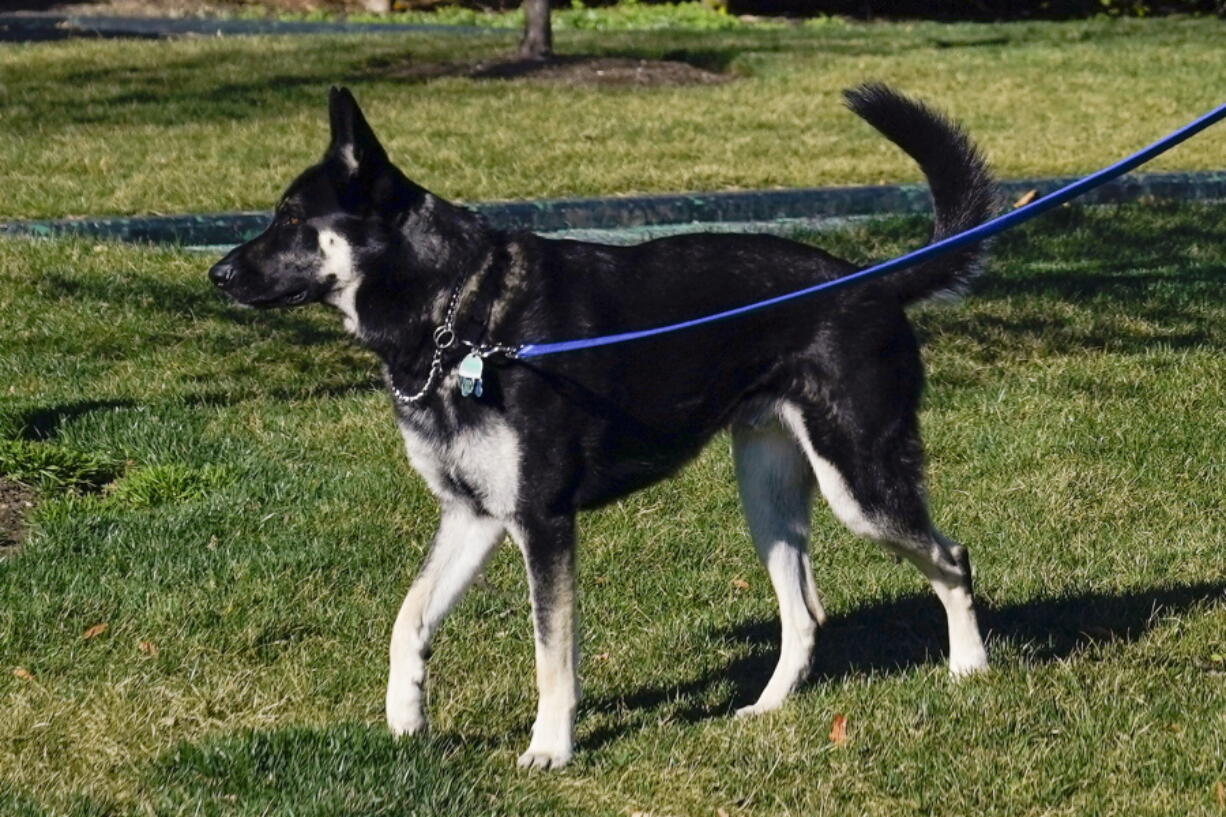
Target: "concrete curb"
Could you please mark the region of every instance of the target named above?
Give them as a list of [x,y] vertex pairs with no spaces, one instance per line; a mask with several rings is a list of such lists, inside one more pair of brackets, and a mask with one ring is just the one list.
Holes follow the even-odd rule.
[[[757,225],[759,231],[771,231],[773,225],[783,232],[850,217],[926,213],[931,209],[927,187],[921,184],[799,189],[793,190],[476,203],[468,205],[499,228],[600,239],[604,233],[643,238],[653,235],[721,229],[718,225]],[[111,217],[1,222],[0,235],[78,235],[124,241],[216,246],[237,244],[260,233],[271,218],[267,211],[192,215]],[[1226,200],[1226,171],[1217,172],[1128,175],[1100,187],[1078,201],[1089,204],[1118,203],[1147,198],[1191,201]],[[1000,185],[1009,202],[1033,189],[1044,195],[1074,180],[1070,177],[1007,181]]]

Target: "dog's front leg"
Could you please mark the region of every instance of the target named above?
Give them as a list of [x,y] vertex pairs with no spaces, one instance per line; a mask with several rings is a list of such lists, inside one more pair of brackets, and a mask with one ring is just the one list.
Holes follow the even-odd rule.
[[518,765],[531,768],[559,768],[568,763],[572,756],[574,723],[579,694],[577,671],[578,656],[575,593],[575,522],[572,516],[529,522],[511,532],[523,552],[528,574],[535,636],[536,671],[539,697],[537,714],[529,747],[519,758]]
[[390,647],[390,668],[386,699],[386,717],[390,729],[394,735],[411,734],[421,730],[427,725],[422,705],[426,655],[430,639],[446,615],[469,586],[503,536],[505,529],[502,523],[477,513],[462,501],[444,504],[439,527],[426,560],[404,600],[394,625]]

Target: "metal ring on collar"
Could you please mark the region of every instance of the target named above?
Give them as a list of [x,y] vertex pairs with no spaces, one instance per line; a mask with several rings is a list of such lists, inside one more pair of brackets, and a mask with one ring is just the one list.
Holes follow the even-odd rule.
[[449,327],[444,325],[437,328],[433,334],[433,341],[437,349],[447,349],[455,343],[456,337],[454,331]]

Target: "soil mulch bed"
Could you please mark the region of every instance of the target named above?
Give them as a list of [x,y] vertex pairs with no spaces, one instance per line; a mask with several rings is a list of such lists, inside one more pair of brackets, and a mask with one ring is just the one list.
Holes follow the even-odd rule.
[[25,486],[0,477],[0,558],[15,552],[24,539],[24,521],[34,505],[35,495],[33,491]]
[[446,77],[464,77],[478,79],[522,79],[572,86],[635,86],[640,87],[706,85],[724,83],[735,79],[731,75],[714,72],[681,61],[565,55],[541,61],[504,57],[467,62],[423,63],[406,62],[390,65],[380,72],[384,76],[403,79],[425,80]]

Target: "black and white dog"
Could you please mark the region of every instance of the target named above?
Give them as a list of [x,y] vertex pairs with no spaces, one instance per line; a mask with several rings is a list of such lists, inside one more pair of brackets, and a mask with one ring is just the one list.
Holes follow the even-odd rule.
[[[516,359],[519,344],[601,335],[657,326],[738,306],[847,274],[857,267],[810,246],[764,235],[684,235],[621,248],[493,229],[477,215],[429,193],[394,167],[347,89],[331,90],[331,143],[323,158],[289,185],[266,232],[229,252],[209,273],[215,285],[240,303],[267,308],[325,302],[342,312],[345,328],[381,358],[396,417],[411,460],[441,504],[441,522],[425,563],[403,602],[392,631],[386,717],[393,734],[424,729],[423,690],[428,641],[507,533],[525,555],[533,612],[539,707],[522,767],[560,767],[570,760],[578,694],[574,523],[577,511],[607,503],[669,475],[697,454],[718,430],[730,428],[737,477],[751,535],[778,597],[783,641],[778,665],[759,699],[738,715],[775,710],[806,675],[817,628],[826,618],[815,588],[806,541],[815,484],[843,524],[913,562],[930,581],[948,616],[950,671],[957,676],[986,668],[986,655],[974,612],[968,551],[934,529],[926,509],[917,411],[924,382],[919,349],[903,308],[917,300],[963,288],[976,270],[978,251],[969,248],[862,285],[662,337],[534,359]],[[966,229],[991,216],[996,194],[983,160],[963,132],[930,109],[880,85],[866,85],[845,94],[850,108],[918,161],[930,184],[935,206],[934,239]]]

